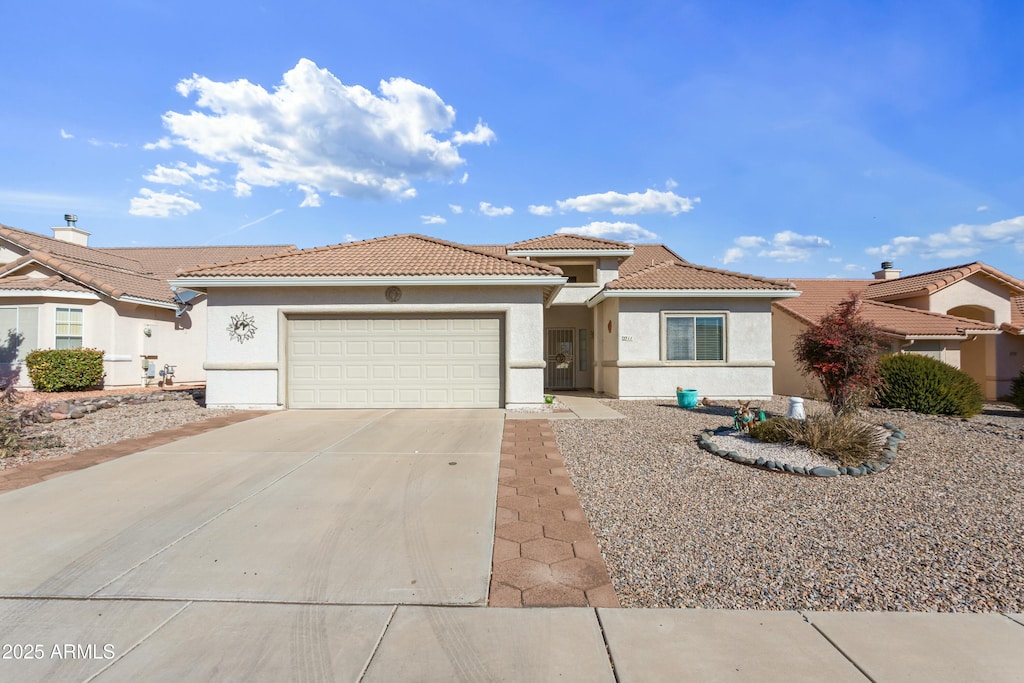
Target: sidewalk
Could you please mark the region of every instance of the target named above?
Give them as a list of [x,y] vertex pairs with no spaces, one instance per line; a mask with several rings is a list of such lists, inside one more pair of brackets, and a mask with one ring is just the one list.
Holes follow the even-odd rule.
[[[898,682],[973,681],[1010,682],[1024,679],[1024,616],[993,614],[768,612],[711,610],[568,608],[545,609],[186,601],[182,600],[0,599],[0,636],[15,623],[18,642],[43,645],[43,657],[0,660],[0,680],[36,681],[127,680],[164,681],[196,680],[455,681],[758,681],[889,681]],[[79,644],[87,653],[54,656],[54,644]]]

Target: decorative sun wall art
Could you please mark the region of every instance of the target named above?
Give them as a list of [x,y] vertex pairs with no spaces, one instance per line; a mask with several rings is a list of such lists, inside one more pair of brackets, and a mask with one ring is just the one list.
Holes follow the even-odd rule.
[[257,330],[254,317],[243,312],[231,317],[227,330],[231,338],[241,343],[254,338]]

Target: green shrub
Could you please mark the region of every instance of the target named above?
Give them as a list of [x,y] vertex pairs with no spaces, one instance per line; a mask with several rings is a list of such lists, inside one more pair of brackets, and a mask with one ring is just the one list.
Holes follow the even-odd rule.
[[981,412],[984,398],[980,387],[969,375],[945,363],[930,357],[916,354],[892,354],[881,358],[880,370],[885,385],[878,392],[878,404],[886,408],[908,409],[918,413],[969,417]]
[[751,427],[749,431],[750,436],[762,442],[775,443],[782,443],[790,441],[789,432],[786,423],[793,422],[790,418],[773,417],[763,422],[758,422]]
[[44,350],[31,351],[26,357],[25,362],[32,383],[36,390],[47,392],[70,391],[82,391],[101,385],[104,376],[103,365],[103,350],[80,348],[78,349]]
[[1011,390],[1007,400],[1020,409],[1024,411],[1024,369],[1023,367],[1020,374],[1011,384]]

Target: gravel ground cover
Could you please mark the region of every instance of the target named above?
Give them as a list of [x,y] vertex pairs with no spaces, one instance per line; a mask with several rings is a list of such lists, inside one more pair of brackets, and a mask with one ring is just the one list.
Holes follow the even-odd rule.
[[[611,421],[566,420],[553,423],[560,450],[603,553],[622,606],[777,609],[943,611],[955,612],[1024,611],[1024,415],[1010,406],[991,405],[970,421],[875,409],[864,411],[866,420],[897,423],[908,435],[893,466],[883,473],[862,477],[815,478],[782,474],[738,465],[700,450],[693,439],[702,430],[732,423],[731,408],[715,407],[687,412],[666,401],[607,401],[628,419]],[[786,399],[777,396],[765,409],[784,415]],[[808,411],[825,408],[808,400]]]
[[26,451],[23,455],[7,458],[0,458],[0,470],[18,466],[27,462],[53,458],[82,450],[141,436],[192,422],[230,413],[235,411],[227,409],[209,409],[201,407],[192,400],[168,400],[136,405],[124,405],[95,412],[76,419],[63,420],[49,424],[32,425],[26,428],[27,435],[37,437],[44,434],[53,434],[59,437],[64,445],[59,448],[50,448]]

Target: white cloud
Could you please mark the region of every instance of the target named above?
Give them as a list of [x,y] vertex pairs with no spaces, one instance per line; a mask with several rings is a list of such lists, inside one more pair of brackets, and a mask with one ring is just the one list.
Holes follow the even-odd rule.
[[673,178],[668,178],[665,183],[666,190],[672,190],[676,188],[679,184]]
[[439,215],[421,215],[420,217],[423,223],[427,225],[434,224],[444,224],[448,221],[445,218]]
[[642,193],[635,192],[626,194],[611,191],[598,194],[584,195],[556,202],[559,210],[563,212],[573,210],[586,213],[592,213],[609,211],[617,215],[633,215],[643,213],[668,213],[672,215],[691,211],[700,200],[699,198],[692,199],[680,196],[671,191],[662,191],[648,189]]
[[63,139],[73,139],[75,136],[72,134],[66,132],[65,129],[61,128],[60,131],[60,137]]
[[528,209],[531,214],[541,216],[549,216],[553,214],[553,209],[551,206],[541,205],[529,205]]
[[208,176],[218,173],[217,169],[198,163],[192,167],[183,162],[177,162],[172,166],[157,165],[152,171],[142,177],[145,181],[161,184],[167,184],[179,186],[197,184],[203,189],[212,190],[220,189],[220,184]]
[[735,246],[727,249],[723,257],[723,263],[727,264],[740,260],[747,255],[755,255],[760,258],[767,258],[786,263],[805,261],[810,258],[814,250],[831,248],[831,243],[827,239],[814,235],[804,235],[788,230],[773,234],[771,239],[759,236],[739,236],[732,241]]
[[723,263],[728,264],[732,262],[740,260],[745,254],[745,250],[739,247],[732,247],[727,249],[723,257]]
[[299,184],[297,188],[306,194],[303,201],[299,204],[300,208],[313,207],[321,207],[321,198],[314,187],[304,184]]
[[981,205],[976,208],[977,213],[978,212],[983,212],[987,211],[991,208],[990,207],[986,205]]
[[559,233],[572,234],[593,237],[606,238],[629,241],[657,240],[658,235],[634,223],[596,221],[580,227],[564,227],[558,230]]
[[864,270],[861,266],[855,264],[845,264],[843,267],[844,271],[851,272],[856,272]]
[[400,77],[380,82],[377,94],[359,85],[349,86],[308,59],[301,59],[272,91],[243,79],[222,83],[196,74],[179,82],[176,90],[184,97],[196,96],[195,108],[187,113],[168,111],[162,121],[171,135],[145,147],[159,150],[171,145],[183,146],[208,161],[235,165],[235,180],[251,187],[295,186],[307,193],[302,206],[314,206],[320,192],[352,198],[409,198],[417,195],[413,181],[449,179],[465,162],[457,150],[460,144],[490,142],[495,134],[481,122],[469,133],[456,132],[446,139],[455,122],[455,110],[429,88]]
[[469,133],[455,132],[452,136],[452,141],[455,145],[472,144],[489,144],[496,139],[496,134],[486,125],[479,120],[473,131]]
[[122,148],[127,147],[127,143],[122,143],[100,140],[96,138],[91,138],[87,140],[89,145],[96,147],[102,147],[107,146],[115,148]]
[[1013,218],[982,225],[959,224],[950,228],[944,232],[933,233],[925,237],[911,236],[897,236],[882,246],[866,248],[865,253],[890,259],[909,254],[915,254],[925,258],[951,259],[956,258],[971,258],[985,250],[1012,245],[1017,251],[1024,253],[1024,215]]
[[344,237],[344,241],[347,242],[352,242],[359,241],[359,238],[351,234],[347,233],[346,233]]
[[449,204],[449,207],[452,213],[457,214],[463,214],[463,206],[454,204]]
[[252,193],[252,189],[250,185],[240,181],[236,181],[235,185],[234,194],[236,197],[241,198],[250,197]]
[[487,202],[479,202],[479,211],[485,215],[491,217],[510,215],[514,213],[514,209],[510,206],[500,207],[496,207]]
[[830,263],[842,263],[843,258],[839,257],[831,257],[826,260]]
[[469,173],[465,171],[459,181],[459,183],[463,185],[467,183],[469,178]]
[[164,192],[155,192],[147,188],[141,188],[139,192],[139,196],[132,198],[130,203],[129,214],[139,216],[158,217],[183,216],[200,209],[200,204],[181,194],[171,194]]
[[172,149],[173,144],[170,138],[164,137],[155,142],[151,143],[146,143],[142,146],[144,150],[155,150],[159,149],[163,150]]

